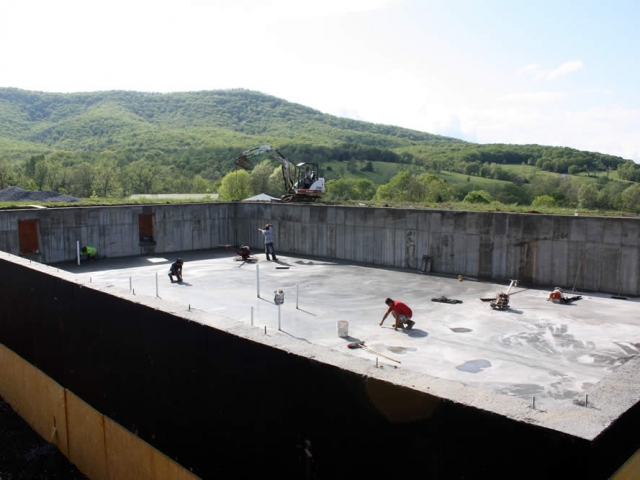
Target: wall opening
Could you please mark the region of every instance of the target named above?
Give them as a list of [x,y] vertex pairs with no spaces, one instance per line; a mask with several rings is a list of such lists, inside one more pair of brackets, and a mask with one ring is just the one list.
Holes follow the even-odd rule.
[[40,253],[39,248],[38,225],[40,220],[19,220],[18,225],[19,243],[20,255],[36,254]]
[[154,214],[139,214],[139,238],[141,246],[148,245],[155,245],[154,228]]

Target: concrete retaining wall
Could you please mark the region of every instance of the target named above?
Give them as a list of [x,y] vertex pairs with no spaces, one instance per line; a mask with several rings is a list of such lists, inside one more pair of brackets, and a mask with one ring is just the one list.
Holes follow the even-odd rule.
[[[499,213],[328,206],[249,203],[209,203],[205,204],[135,206],[8,211],[0,212],[0,250],[20,254],[18,220],[39,219],[40,252],[30,257],[45,264],[75,259],[76,241],[97,247],[102,255],[112,257],[215,248],[222,244],[248,243],[253,249],[262,249],[262,237],[258,229],[268,222],[274,225],[276,252],[340,259],[396,268],[419,269],[426,254],[432,258],[432,272],[504,280],[517,279],[528,285],[552,286],[635,296],[640,295],[640,221],[636,219]],[[153,219],[153,244],[140,243],[140,215],[150,215]]]
[[[638,412],[635,407],[595,442],[511,418],[433,395],[395,382],[393,372],[377,369],[364,359],[349,357],[281,335],[266,335],[260,330],[207,314],[208,327],[198,321],[203,312],[189,312],[158,299],[138,297],[108,287],[76,283],[70,275],[49,267],[2,255],[0,283],[0,342],[74,395],[71,407],[86,402],[92,421],[103,415],[202,478],[258,478],[262,477],[335,479],[372,478],[486,478],[503,479],[576,478],[593,479],[608,478],[637,448],[636,436],[628,434],[637,426]],[[90,447],[105,441],[107,429],[84,427],[80,444],[68,426],[69,450],[87,445],[79,455],[92,456]],[[150,464],[146,454],[133,450],[125,464],[134,472]],[[55,427],[55,417],[45,416],[39,419],[41,431],[48,433]],[[492,405],[510,401],[479,392]],[[314,463],[307,462],[304,450],[305,440],[309,440]],[[31,398],[26,382],[13,380],[22,387],[24,402]],[[54,406],[42,406],[41,411],[53,411],[60,399],[53,395]],[[87,465],[102,464],[101,451],[93,462],[87,458]],[[122,472],[122,478],[148,478]],[[5,385],[0,374],[0,391],[12,390]],[[589,413],[582,407],[575,421]],[[307,468],[313,469],[313,477],[306,476]]]

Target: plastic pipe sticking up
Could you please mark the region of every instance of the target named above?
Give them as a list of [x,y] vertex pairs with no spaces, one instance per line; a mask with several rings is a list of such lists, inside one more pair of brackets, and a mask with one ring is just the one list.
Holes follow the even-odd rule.
[[130,292],[133,291],[132,282],[132,278],[130,275],[129,280],[129,286]]
[[257,293],[257,297],[260,298],[260,290],[259,271],[259,266],[260,265],[256,264],[256,277]]
[[79,265],[81,264],[80,253],[80,241],[77,241],[77,265]]

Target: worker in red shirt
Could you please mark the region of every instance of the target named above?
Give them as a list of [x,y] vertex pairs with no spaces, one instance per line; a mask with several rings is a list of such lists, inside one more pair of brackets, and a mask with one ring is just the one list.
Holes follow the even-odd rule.
[[384,303],[389,307],[387,311],[384,315],[380,323],[381,327],[389,314],[391,312],[395,320],[394,328],[397,332],[398,327],[402,328],[411,329],[415,323],[412,319],[412,310],[405,304],[399,301],[392,300],[391,298],[387,298]]

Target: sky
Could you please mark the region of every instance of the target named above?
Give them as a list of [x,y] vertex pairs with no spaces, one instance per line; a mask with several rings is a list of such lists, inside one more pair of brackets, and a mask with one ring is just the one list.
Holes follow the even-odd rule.
[[152,92],[177,92],[244,88],[257,91],[337,116],[403,127],[480,143],[536,144],[568,147],[620,156],[640,163],[640,0],[325,0],[319,1],[289,0],[0,0],[0,86],[48,92],[79,92],[113,90]]

